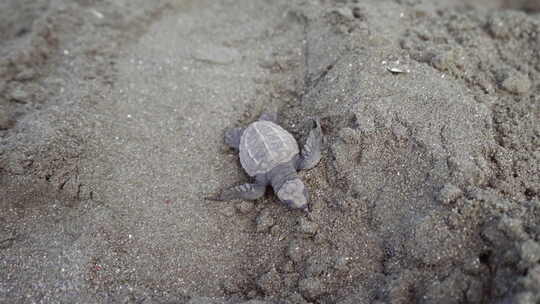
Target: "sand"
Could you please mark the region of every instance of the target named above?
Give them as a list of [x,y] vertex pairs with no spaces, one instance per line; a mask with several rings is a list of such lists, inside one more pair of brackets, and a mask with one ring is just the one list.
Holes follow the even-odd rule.
[[[540,299],[540,109],[537,97],[540,85],[540,8],[532,1],[268,1],[167,1],[9,0],[0,4],[0,303],[430,303],[537,303]],[[212,202],[203,197],[248,180],[235,152],[222,142],[226,129],[248,124],[265,111],[278,110],[280,124],[303,143],[308,132],[310,117],[320,117],[324,134],[323,159],[315,169],[299,173],[311,192],[310,214],[286,208],[270,190],[258,201]]]

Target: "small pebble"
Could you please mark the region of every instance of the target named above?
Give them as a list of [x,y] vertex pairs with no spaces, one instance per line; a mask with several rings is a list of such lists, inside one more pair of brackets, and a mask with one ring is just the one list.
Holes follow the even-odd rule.
[[287,254],[291,259],[293,262],[298,263],[303,259],[303,250],[299,241],[297,240],[291,240],[287,249]]
[[206,297],[193,297],[186,303],[191,304],[212,304],[216,303],[212,298]]
[[440,191],[438,196],[438,200],[442,203],[445,204],[449,204],[453,202],[458,198],[461,197],[462,193],[461,189],[460,189],[452,184],[446,184]]
[[281,233],[281,231],[280,226],[276,225],[275,225],[270,228],[270,233],[271,235],[276,237],[280,235]]
[[512,238],[524,241],[524,240],[528,239],[528,235],[524,230],[522,221],[518,219],[511,218],[505,215],[504,215],[498,223],[497,227],[507,235]]
[[20,88],[15,88],[12,92],[11,91],[10,98],[15,101],[25,103],[27,102],[29,98],[29,93],[24,90]]
[[346,143],[351,144],[357,144],[361,141],[360,136],[357,131],[356,131],[351,128],[347,127],[340,129],[339,134],[340,138],[342,138]]
[[396,123],[392,125],[392,132],[397,139],[406,139],[408,135],[408,131],[406,127],[399,123]]
[[263,209],[259,215],[256,220],[256,231],[259,232],[263,232],[268,230],[269,228],[273,226],[275,222],[268,209]]
[[364,13],[363,13],[361,8],[359,7],[354,7],[352,11],[353,15],[353,17],[359,19],[363,19],[364,17]]
[[341,256],[337,256],[335,259],[334,264],[334,268],[337,270],[344,271],[348,269],[348,259],[345,257]]
[[524,287],[527,289],[538,289],[540,284],[540,264],[538,264],[535,266],[530,267],[527,271],[527,275],[525,277],[522,282]]
[[511,303],[522,304],[528,304],[537,303],[535,300],[536,297],[533,292],[529,291],[523,291],[525,292],[521,292],[516,295],[513,302]]
[[286,303],[303,304],[309,304],[309,302],[308,302],[303,298],[301,294],[295,292],[295,293],[290,294],[287,300],[289,301]]
[[318,224],[310,221],[307,219],[303,217],[299,218],[297,228],[297,229],[299,232],[307,234],[312,235],[316,233],[318,229]]
[[321,275],[324,273],[328,273],[329,267],[329,262],[322,257],[312,256],[311,255],[306,262],[306,267],[305,274],[308,276],[312,276],[312,277]]
[[444,51],[434,56],[431,60],[431,64],[437,69],[441,71],[446,71],[450,70],[454,65],[459,67],[464,65],[463,61],[465,57],[461,49],[452,49]]
[[7,110],[1,108],[0,106],[0,130],[7,129],[13,124],[11,123],[13,123]]
[[192,57],[197,60],[213,64],[224,64],[222,65],[230,64],[240,57],[240,53],[236,49],[225,47],[213,45],[202,45],[192,53]]
[[523,74],[517,73],[513,73],[506,76],[506,78],[502,81],[501,86],[503,89],[511,93],[517,94],[519,95],[527,93],[531,87],[531,82],[528,76]]
[[497,15],[493,15],[488,22],[488,28],[491,33],[495,38],[504,39],[509,38],[511,35],[510,28],[505,20],[501,18],[501,17]]
[[481,303],[483,298],[485,297],[485,295],[483,289],[483,285],[481,281],[477,280],[471,280],[469,284],[470,284],[465,293],[466,298],[468,303]]
[[247,293],[247,297],[251,299],[255,298],[257,295],[257,291],[255,290],[251,290]]
[[252,202],[246,201],[242,201],[236,205],[237,210],[241,213],[244,214],[246,214],[250,212],[254,209],[254,203]]
[[290,273],[294,271],[294,265],[292,261],[291,260],[287,260],[280,268],[281,272]]
[[234,207],[230,206],[224,206],[220,211],[220,213],[228,217],[232,217],[235,213],[235,211]]
[[333,10],[333,12],[335,12],[341,16],[346,18],[349,19],[353,19],[354,17],[353,11],[348,7],[341,7]]
[[270,294],[278,292],[281,288],[281,279],[279,273],[275,270],[277,269],[272,268],[270,271],[262,275],[257,281],[257,286],[266,294]]
[[36,71],[35,70],[31,68],[27,68],[18,73],[15,77],[16,80],[21,81],[26,81],[34,79],[36,75]]
[[[261,300],[257,300],[253,299],[245,302],[241,302],[242,303],[240,304],[270,304],[269,302]],[[256,291],[250,291],[252,292],[248,293],[248,298],[250,295],[251,294],[255,294],[255,296],[250,297],[252,298],[257,296]],[[239,302],[233,301],[232,302],[228,301],[227,303],[241,303]],[[225,302],[219,302],[219,304],[223,303]]]
[[540,259],[540,244],[532,240],[528,240],[524,242],[521,245],[520,249],[521,257],[526,263],[531,264],[537,263]]
[[463,265],[464,272],[475,275],[479,275],[481,273],[482,267],[481,268],[482,263],[481,263],[479,258],[477,257],[471,257],[473,258],[469,258]]
[[237,283],[232,280],[224,280],[222,286],[223,289],[229,293],[235,293],[240,291],[241,290]]
[[318,297],[324,293],[324,287],[321,281],[317,278],[307,278],[300,281],[299,282],[298,286],[299,290],[304,297],[308,299],[314,299]]

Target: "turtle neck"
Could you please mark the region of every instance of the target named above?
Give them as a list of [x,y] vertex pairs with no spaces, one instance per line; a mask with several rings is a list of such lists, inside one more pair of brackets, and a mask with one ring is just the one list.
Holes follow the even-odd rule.
[[293,179],[299,178],[297,174],[296,169],[294,165],[295,162],[294,159],[286,163],[281,164],[272,169],[268,174],[268,177],[273,188],[276,193],[283,185],[286,182]]

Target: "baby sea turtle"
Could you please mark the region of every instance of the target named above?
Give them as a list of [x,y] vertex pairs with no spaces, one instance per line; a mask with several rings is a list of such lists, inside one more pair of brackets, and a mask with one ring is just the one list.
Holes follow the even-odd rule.
[[307,189],[297,174],[297,171],[310,169],[317,165],[321,158],[321,148],[322,132],[319,120],[314,118],[315,126],[310,132],[307,140],[301,152],[296,141],[292,135],[276,123],[276,114],[265,113],[256,121],[244,128],[234,128],[225,132],[225,143],[231,147],[239,151],[240,161],[242,166],[248,175],[255,178],[255,182],[236,186],[223,191],[216,199],[221,200],[243,199],[254,200],[263,196],[268,185],[272,186],[279,199],[290,207],[307,210],[309,197]]

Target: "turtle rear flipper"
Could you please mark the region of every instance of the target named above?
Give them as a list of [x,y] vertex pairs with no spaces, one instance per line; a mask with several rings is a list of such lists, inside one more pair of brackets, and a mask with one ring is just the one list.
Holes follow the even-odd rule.
[[322,134],[322,130],[318,119],[314,119],[315,124],[315,128],[310,131],[308,138],[301,152],[298,167],[299,170],[307,170],[312,168],[317,165],[321,158],[321,150]]
[[256,184],[251,184],[247,183],[249,184],[244,184],[233,187],[222,191],[220,195],[215,198],[215,200],[222,201],[226,201],[236,199],[255,200],[263,196],[266,189],[266,185],[260,184],[254,183]]

